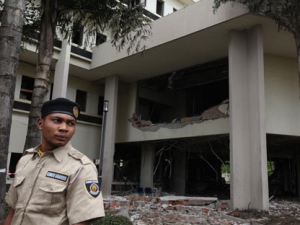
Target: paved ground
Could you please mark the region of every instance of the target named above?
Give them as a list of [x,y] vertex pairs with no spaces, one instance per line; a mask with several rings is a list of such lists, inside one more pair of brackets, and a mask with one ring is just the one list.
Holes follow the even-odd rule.
[[229,209],[229,201],[223,200],[222,201],[215,198],[188,197],[180,196],[151,197],[143,196],[128,196],[126,197],[115,197],[105,201],[105,205],[106,209],[119,211],[118,214],[130,218],[134,225],[203,225],[235,225],[239,224],[244,225],[253,225],[257,224],[272,225],[300,225],[300,201],[291,199],[289,200],[277,199],[270,200],[270,209],[267,211],[250,210],[246,211],[233,211]]

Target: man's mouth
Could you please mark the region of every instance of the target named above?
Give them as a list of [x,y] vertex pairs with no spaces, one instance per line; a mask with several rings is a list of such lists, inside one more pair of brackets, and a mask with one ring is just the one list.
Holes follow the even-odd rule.
[[58,135],[54,136],[57,137],[55,138],[61,141],[64,141],[68,139],[68,137],[66,136]]

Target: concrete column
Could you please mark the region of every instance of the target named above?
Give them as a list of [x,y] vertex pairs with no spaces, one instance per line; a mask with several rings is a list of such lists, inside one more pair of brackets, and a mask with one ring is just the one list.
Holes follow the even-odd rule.
[[105,134],[104,143],[103,165],[102,170],[102,193],[105,198],[111,196],[111,189],[114,170],[113,172],[114,166],[113,161],[115,149],[115,141],[116,119],[117,112],[118,90],[118,84],[119,80],[117,76],[113,76],[106,78],[105,85],[104,99],[109,101],[109,106],[106,118]]
[[185,195],[186,177],[186,152],[184,151],[175,151],[173,157],[174,161],[173,174],[173,188],[177,195]]
[[232,207],[242,209],[252,208],[264,210],[267,210],[269,206],[267,167],[266,136],[265,125],[264,61],[263,60],[263,47],[262,26],[256,26],[250,30],[244,31],[231,31],[229,43],[229,77],[230,111],[230,151],[231,173],[231,195]]
[[141,163],[140,182],[140,186],[147,187],[154,187],[153,180],[154,165],[155,155],[155,145],[152,143],[144,143],[142,146]]
[[56,64],[55,69],[54,80],[53,93],[52,98],[54,99],[60,97],[66,97],[69,72],[70,56],[71,49],[71,45],[69,44],[68,40],[63,40],[62,42],[62,46],[60,54],[59,59]]

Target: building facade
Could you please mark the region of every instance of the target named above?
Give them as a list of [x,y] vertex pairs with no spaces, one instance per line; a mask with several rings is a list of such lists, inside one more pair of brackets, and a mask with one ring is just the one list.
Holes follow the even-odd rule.
[[[51,72],[51,91],[48,98],[66,97],[79,103],[83,112],[78,122],[77,131],[71,143],[97,163],[103,143],[103,180],[102,189],[104,196],[109,196],[120,187],[127,185],[144,187],[184,195],[221,194],[230,197],[232,208],[246,209],[249,207],[259,209],[268,209],[269,196],[287,193],[299,195],[299,177],[300,163],[297,148],[299,141],[300,129],[299,85],[295,42],[291,34],[279,30],[274,21],[264,16],[250,13],[244,6],[227,4],[223,5],[214,13],[213,8],[213,0],[206,0],[195,3],[187,1],[146,1],[145,14],[153,19],[152,26],[152,35],[145,42],[146,49],[142,52],[128,54],[124,51],[119,52],[111,46],[108,34],[107,41],[88,51],[81,49],[79,44],[70,45],[65,41],[57,41]],[[12,173],[15,165],[23,150],[27,126],[27,121],[37,55],[34,45],[28,45],[27,50],[21,54],[16,87],[8,165]],[[109,100],[109,108],[103,120],[103,100]],[[230,186],[222,179],[222,174],[228,174],[230,169]],[[102,125],[105,121],[105,128],[102,136]]]

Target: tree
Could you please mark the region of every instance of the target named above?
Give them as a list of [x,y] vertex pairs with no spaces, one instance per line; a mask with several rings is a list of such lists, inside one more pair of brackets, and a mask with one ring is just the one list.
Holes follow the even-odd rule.
[[40,109],[48,92],[49,82],[49,71],[53,52],[54,38],[60,34],[63,34],[63,38],[70,40],[72,36],[73,31],[80,27],[84,27],[87,38],[86,46],[96,33],[100,33],[108,29],[113,32],[112,44],[120,51],[126,45],[128,54],[134,47],[136,52],[142,49],[141,40],[146,39],[150,34],[150,29],[149,20],[143,14],[143,6],[139,4],[131,7],[130,0],[127,5],[115,0],[70,0],[66,1],[52,0],[41,0],[38,6],[34,0],[28,0],[26,15],[31,21],[24,31],[25,36],[30,37],[33,31],[39,30],[38,61],[36,71],[36,75],[31,103],[25,149],[35,146],[40,143],[40,133],[37,129],[35,123],[40,113]]
[[295,40],[297,53],[298,63],[298,68],[299,88],[300,86],[300,0],[214,0],[214,10],[216,10],[223,4],[227,2],[235,2],[240,3],[247,6],[250,12],[259,13],[267,16],[275,20],[280,30],[284,30],[289,32],[293,34]]
[[5,215],[5,204],[4,199],[6,191],[6,176],[5,169],[7,165],[7,159],[12,116],[12,112],[17,71],[19,60],[19,55],[23,23],[23,15],[25,8],[25,0],[5,0],[5,2],[0,4],[1,17],[0,36],[0,100],[1,104],[0,111],[0,170],[1,168],[0,177],[0,224],[4,223]]

